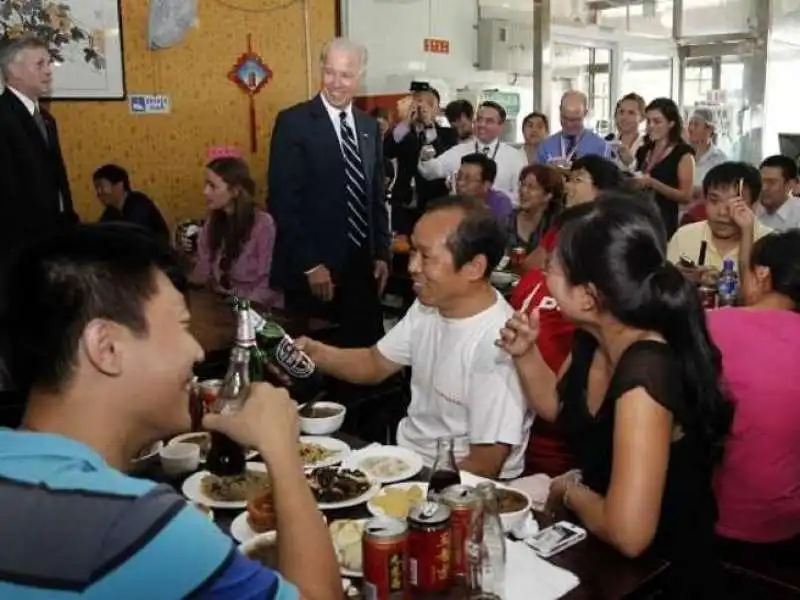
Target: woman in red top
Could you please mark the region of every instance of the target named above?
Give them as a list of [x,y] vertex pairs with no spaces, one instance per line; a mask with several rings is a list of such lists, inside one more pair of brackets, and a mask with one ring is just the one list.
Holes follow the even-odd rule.
[[[554,374],[558,373],[570,352],[573,336],[574,326],[563,318],[555,301],[550,294],[544,272],[539,269],[533,269],[525,274],[515,288],[510,301],[515,310],[524,310],[527,314],[538,308],[540,320],[540,335],[537,342],[541,354]],[[524,475],[543,473],[555,477],[574,468],[572,455],[557,424],[536,418],[531,428],[530,439],[526,452]]]

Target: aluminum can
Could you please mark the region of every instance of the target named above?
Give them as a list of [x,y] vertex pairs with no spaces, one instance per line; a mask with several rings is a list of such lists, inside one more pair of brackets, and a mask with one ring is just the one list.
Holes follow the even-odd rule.
[[363,561],[363,600],[408,600],[408,552],[409,532],[405,520],[388,517],[376,517],[366,522],[362,539]]
[[448,506],[435,502],[423,502],[412,507],[408,515],[409,538],[409,582],[410,592],[437,592],[449,589],[453,583],[452,567],[451,510]]
[[451,510],[451,556],[453,577],[458,579],[466,577],[469,567],[466,547],[469,540],[470,528],[475,511],[479,511],[481,505],[479,496],[473,487],[459,484],[451,486],[442,493],[442,500]]

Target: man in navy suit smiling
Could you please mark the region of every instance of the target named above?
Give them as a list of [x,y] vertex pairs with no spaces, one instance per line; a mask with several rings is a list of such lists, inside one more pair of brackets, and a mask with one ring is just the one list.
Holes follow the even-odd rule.
[[350,347],[372,346],[383,332],[380,298],[387,279],[391,238],[386,204],[381,135],[377,121],[352,105],[366,66],[366,49],[343,38],[337,38],[325,44],[321,56],[321,90],[314,98],[284,110],[277,116],[272,135],[268,178],[269,186],[268,208],[276,223],[277,233],[272,266],[272,282],[285,292],[288,307],[301,313],[328,318],[339,324],[337,343]]

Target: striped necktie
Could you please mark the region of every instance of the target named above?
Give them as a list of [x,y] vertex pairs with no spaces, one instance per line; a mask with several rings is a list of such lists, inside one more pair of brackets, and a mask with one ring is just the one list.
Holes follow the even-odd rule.
[[347,114],[344,110],[339,113],[341,127],[342,149],[345,166],[347,198],[348,214],[347,213],[348,227],[347,234],[353,244],[358,248],[362,247],[367,239],[369,230],[367,204],[365,188],[366,184],[361,156],[354,131],[347,120]]

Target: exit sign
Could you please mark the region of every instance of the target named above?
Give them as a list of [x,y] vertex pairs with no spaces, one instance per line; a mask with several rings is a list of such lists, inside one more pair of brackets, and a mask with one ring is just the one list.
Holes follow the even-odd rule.
[[424,50],[426,53],[443,54],[449,54],[450,50],[449,40],[436,38],[424,38]]

